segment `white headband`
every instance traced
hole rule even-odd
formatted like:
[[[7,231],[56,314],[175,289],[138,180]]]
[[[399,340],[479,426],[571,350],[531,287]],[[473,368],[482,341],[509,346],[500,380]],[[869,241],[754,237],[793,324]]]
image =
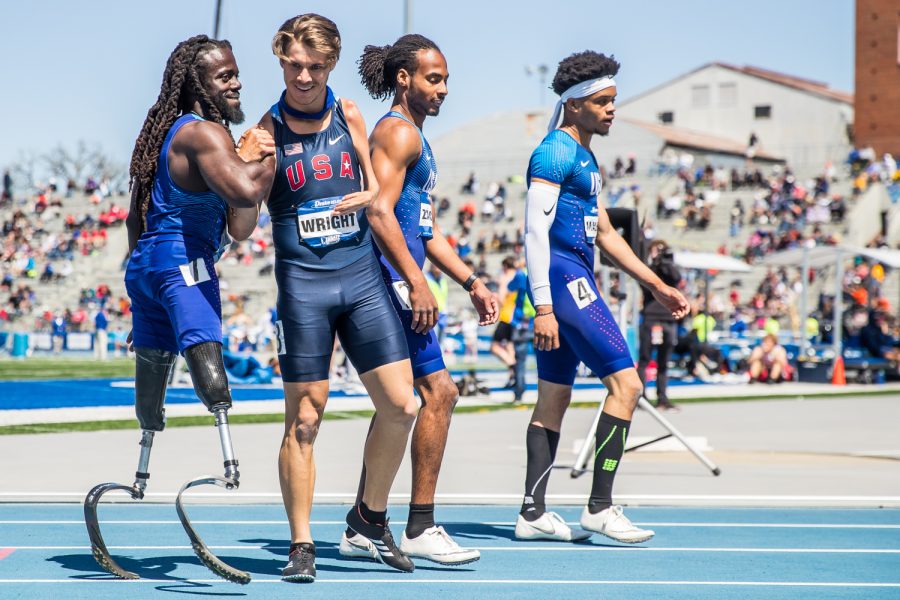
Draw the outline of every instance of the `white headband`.
[[[616,86],[616,84],[612,77],[607,76],[595,79],[584,81],[571,87],[561,94],[560,100],[557,103],[548,127],[548,132],[557,128],[562,118],[563,107],[566,101],[573,98],[581,98],[589,96],[599,91]]]

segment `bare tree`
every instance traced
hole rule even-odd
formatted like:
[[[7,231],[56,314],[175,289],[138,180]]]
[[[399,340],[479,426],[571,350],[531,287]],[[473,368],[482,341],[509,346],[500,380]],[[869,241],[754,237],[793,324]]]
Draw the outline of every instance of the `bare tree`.
[[[10,166],[9,170],[15,187],[21,190],[30,192],[35,186],[37,182],[38,172],[38,168],[40,161],[40,157],[33,150],[20,150],[18,158]]]
[[[116,184],[126,175],[123,165],[112,160],[97,144],[89,145],[83,140],[79,140],[74,149],[70,149],[60,144],[43,156],[43,161],[49,173],[66,181],[73,180],[79,185],[83,184],[90,176],[96,179],[109,179],[111,183]]]

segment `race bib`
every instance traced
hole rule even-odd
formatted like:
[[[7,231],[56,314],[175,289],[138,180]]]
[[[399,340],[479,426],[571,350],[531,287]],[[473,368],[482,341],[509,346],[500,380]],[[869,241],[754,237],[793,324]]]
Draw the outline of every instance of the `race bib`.
[[[274,326],[275,324],[275,334],[276,350],[276,354],[281,355],[286,354],[286,349],[284,337],[284,329],[282,320],[276,320]]]
[[[651,328],[651,345],[656,346],[662,345],[664,337],[663,332],[663,327],[660,325],[653,325]]]
[[[186,284],[190,287],[210,280],[211,276],[208,270],[205,262],[203,258],[198,258],[186,264],[178,265]]]
[[[420,216],[418,232],[420,237],[429,238],[429,239],[433,237],[433,219],[432,206],[427,194],[423,193],[421,202],[420,203]]]
[[[588,281],[585,277],[581,277],[567,284],[567,288],[575,301],[578,308],[582,309],[597,300],[597,296],[593,291]]]
[[[309,201],[297,209],[298,230],[301,241],[311,247],[318,248],[326,247],[343,241],[355,239],[360,229],[356,212],[337,216],[333,212],[334,207],[341,201],[342,196]]]
[[[596,239],[598,226],[597,207],[592,207],[591,211],[585,211],[583,216],[586,241],[593,245]]]
[[[410,291],[408,285],[404,280],[391,282],[396,296],[401,306],[405,310],[412,310],[412,309],[409,297]]]

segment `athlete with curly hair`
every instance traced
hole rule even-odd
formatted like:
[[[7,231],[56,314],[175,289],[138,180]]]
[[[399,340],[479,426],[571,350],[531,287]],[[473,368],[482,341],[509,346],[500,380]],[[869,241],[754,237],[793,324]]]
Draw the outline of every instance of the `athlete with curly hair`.
[[[688,304],[679,291],[663,283],[634,253],[626,241],[615,231],[598,199],[602,183],[597,161],[589,146],[594,135],[607,136],[614,121],[617,90],[614,79],[620,65],[613,57],[587,51],[569,56],[560,63],[551,87],[560,97],[550,122],[548,134],[531,156],[527,176],[525,248],[530,289],[536,311],[534,323],[539,386],[539,395],[526,436],[528,458],[524,501],[515,528],[516,538],[577,541],[597,532],[621,542],[636,543],[650,539],[655,533],[636,527],[611,500],[613,483],[642,386],[625,340],[596,287],[593,274],[595,245],[626,273],[637,279],[678,319],[688,312]],[[578,362],[583,362],[601,378],[608,392],[596,433],[596,451],[590,499],[579,520],[583,530],[572,530],[557,514],[546,510],[545,494],[557,447],[562,420],[570,401]]]

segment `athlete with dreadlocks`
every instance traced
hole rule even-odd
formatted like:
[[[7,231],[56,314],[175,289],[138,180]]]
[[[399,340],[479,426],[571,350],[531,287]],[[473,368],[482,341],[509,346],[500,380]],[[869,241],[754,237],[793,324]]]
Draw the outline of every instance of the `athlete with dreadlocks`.
[[[448,66],[439,48],[423,35],[403,35],[392,46],[367,46],[358,64],[363,85],[374,99],[393,98],[391,110],[378,122],[370,137],[373,168],[380,185],[379,197],[368,208],[369,221],[376,240],[384,280],[391,289],[393,305],[403,324],[413,369],[414,384],[422,403],[412,436],[412,493],[408,520],[399,548],[409,556],[448,565],[460,565],[479,560],[479,551],[461,548],[434,520],[434,496],[452,414],[459,393],[446,368],[434,329],[439,309],[422,270],[426,257],[468,291],[483,326],[497,321],[498,300],[456,254],[434,221],[429,193],[434,186],[437,174],[435,159],[421,129],[427,116],[437,116],[447,94]],[[355,557],[374,556],[375,548],[350,528],[341,537],[340,554]],[[358,496],[364,492],[365,468]]]
[[[321,15],[305,14],[287,20],[273,37],[272,48],[282,67],[285,90],[260,123],[275,139],[277,155],[275,183],[267,201],[273,224],[280,362],[285,395],[285,429],[279,456],[279,474],[291,536],[289,561],[281,576],[287,581],[312,582],[316,575],[314,546],[309,523],[315,480],[313,448],[328,397],[328,377],[335,336],[358,371],[379,415],[366,440],[364,459],[366,470],[365,493],[346,515],[349,527],[375,545],[378,560],[396,569],[409,572],[415,566],[396,546],[386,517],[388,495],[401,462],[418,407],[413,392],[409,356],[400,322],[394,311],[375,256],[365,210],[378,194],[378,183],[372,169],[364,120],[354,101],[336,97],[326,83],[340,56],[341,40],[336,24]]]
[[[655,533],[635,527],[612,500],[613,481],[624,450],[628,430],[642,387],[626,343],[606,304],[600,297],[594,281],[594,244],[619,267],[640,282],[679,320],[689,308],[681,293],[662,282],[637,256],[611,225],[606,210],[597,202],[602,183],[596,159],[589,146],[594,135],[607,136],[613,123],[617,90],[613,79],[621,65],[612,58],[589,50],[561,60],[551,87],[561,97],[549,125],[549,132],[531,156],[527,174],[525,247],[530,288],[536,312],[534,323],[540,393],[526,434],[527,465],[525,498],[515,528],[516,538],[576,541],[598,532],[620,542],[637,543],[650,539]],[[579,361],[584,363],[602,379],[608,393],[597,429],[593,482],[589,501],[579,521],[584,531],[570,529],[558,514],[546,511],[545,493],[556,452],[562,420],[571,399],[572,386]]]
[[[223,362],[221,304],[213,259],[226,228],[235,239],[247,239],[256,225],[258,209],[273,181],[274,143],[269,133],[257,127],[243,134],[237,152],[228,125],[242,122],[238,68],[229,42],[200,35],[179,43],[168,59],[158,100],[150,109],[135,145],[130,168],[132,199],[127,222],[130,255],[125,280],[133,311],[132,341],[136,357],[135,396],[137,417],[143,430],[140,461],[133,486],[127,488],[135,499],[142,498],[147,481],[150,451],[154,435],[165,427],[164,401],[168,378],[177,354],[184,354],[197,395],[216,417],[226,461],[226,486],[237,487],[239,478],[227,430],[227,411],[232,403]],[[108,557],[96,526],[96,502],[110,484],[102,484],[90,492],[84,506],[95,553],[102,566],[121,576],[129,576]]]

